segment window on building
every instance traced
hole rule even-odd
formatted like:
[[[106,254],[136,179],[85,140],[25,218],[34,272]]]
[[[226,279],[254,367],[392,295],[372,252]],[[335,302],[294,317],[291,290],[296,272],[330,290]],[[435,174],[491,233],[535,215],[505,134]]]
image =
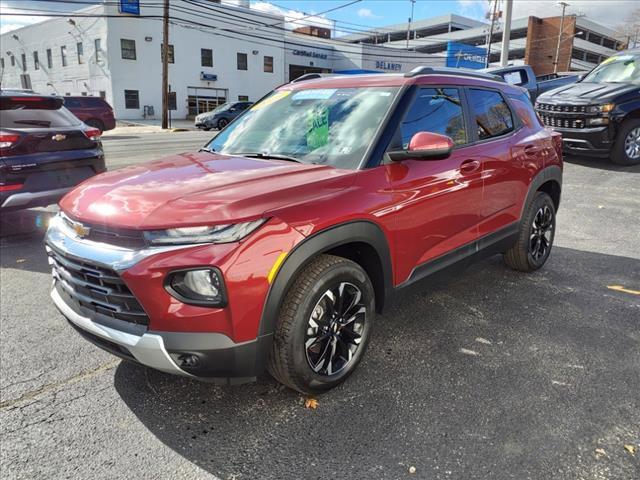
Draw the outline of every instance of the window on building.
[[[121,55],[122,59],[136,60],[136,49],[135,40],[121,39]]]
[[[139,109],[139,90],[124,90],[125,102],[125,109]]]
[[[599,35],[592,32],[589,32],[588,38],[587,40],[592,43],[600,45],[602,44],[603,37]]]
[[[4,69],[5,67],[5,63],[4,58],[0,58],[0,68]]]
[[[99,39],[94,39],[94,43],[95,59],[96,63],[99,62],[100,58],[101,44],[101,39],[97,38]]]
[[[12,54],[10,57],[11,66],[15,66],[15,58]]]
[[[408,148],[409,143],[414,134],[421,131],[437,133],[451,137],[456,145],[461,145],[467,142],[464,117],[458,89],[452,88],[421,88],[417,96],[401,124],[400,129],[403,150]]]
[[[53,66],[52,57],[52,51],[51,49],[47,49],[46,51],[47,61],[47,66],[50,70]]]
[[[100,98],[105,99],[106,99],[106,91],[99,91],[99,94]]]
[[[572,58],[575,59],[580,60],[584,60],[584,52],[581,50],[573,48],[572,51]]]
[[[77,56],[78,64],[83,64],[84,62],[83,42],[78,42],[76,46],[77,48]]]
[[[174,60],[174,46],[170,44],[168,46],[168,63],[172,63],[171,64],[175,63]],[[164,56],[164,47],[161,43],[161,61],[163,60]]]
[[[27,67],[26,54],[22,53],[21,56],[22,67],[22,71],[25,72],[27,71]]]
[[[32,86],[29,74],[21,74],[20,76],[21,84],[21,88],[29,90],[32,90]]]
[[[206,49],[202,48],[201,51],[201,66],[206,67],[213,67],[213,54],[212,49]]]
[[[34,69],[38,70],[40,69],[38,53],[37,51],[34,51],[33,54]]]
[[[243,102],[247,102],[249,99],[250,98],[246,95],[238,95],[238,101]]]
[[[273,58],[272,56],[264,56],[264,72],[271,73],[273,73],[274,69],[274,65]]]
[[[599,62],[600,57],[596,54],[588,52],[586,54],[586,61],[591,63],[598,64]]]
[[[246,53],[237,53],[237,70],[244,70],[244,71],[248,70],[248,57]]]
[[[468,96],[473,118],[475,119],[478,137],[481,140],[487,139],[503,135],[513,130],[513,120],[511,112],[508,106],[499,92],[477,89],[468,89]]]
[[[67,51],[66,46],[62,46],[60,47],[61,51],[61,63],[63,67],[66,67],[67,65]]]

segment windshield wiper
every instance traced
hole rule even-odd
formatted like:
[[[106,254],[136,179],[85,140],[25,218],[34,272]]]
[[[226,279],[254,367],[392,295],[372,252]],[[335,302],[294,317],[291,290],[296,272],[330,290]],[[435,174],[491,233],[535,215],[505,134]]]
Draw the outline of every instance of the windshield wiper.
[[[198,152],[207,152],[212,154],[216,154],[215,150],[205,147],[203,147],[199,149]]]
[[[272,159],[289,161],[298,163],[302,163],[301,160],[295,158],[290,156],[282,155],[278,154],[262,153],[235,153],[233,155],[242,156],[250,158]]]

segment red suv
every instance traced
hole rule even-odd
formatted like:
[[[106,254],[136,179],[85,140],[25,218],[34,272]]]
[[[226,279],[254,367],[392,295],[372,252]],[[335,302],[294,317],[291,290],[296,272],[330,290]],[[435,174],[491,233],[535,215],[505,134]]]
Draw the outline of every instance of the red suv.
[[[502,252],[508,266],[527,273],[543,266],[553,245],[562,179],[561,137],[541,125],[524,90],[479,74],[421,68],[411,73],[329,77],[284,85],[247,111],[200,151],[109,172],[84,183],[61,200],[61,213],[52,221],[45,240],[55,280],[51,295],[58,308],[82,336],[116,355],[173,374],[232,383],[255,379],[265,368],[282,383],[303,393],[316,393],[336,386],[354,371],[370,342],[375,315],[387,307],[396,291],[443,270]]]
[[[101,97],[81,96],[68,96],[63,98],[65,107],[86,124],[92,127],[99,129],[101,132],[114,129],[116,125],[115,119],[112,107]]]

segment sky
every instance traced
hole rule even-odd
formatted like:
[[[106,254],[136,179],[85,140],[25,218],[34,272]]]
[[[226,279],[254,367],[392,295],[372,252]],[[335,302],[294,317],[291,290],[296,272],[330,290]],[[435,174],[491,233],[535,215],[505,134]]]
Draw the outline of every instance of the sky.
[[[411,13],[411,0],[361,0],[345,7],[323,14],[325,11],[348,4],[351,0],[274,0],[270,2],[259,0],[250,0],[253,7],[262,10],[282,13],[294,19],[310,14],[319,15],[315,23],[330,23],[335,19],[337,34],[353,33],[357,30],[380,27],[390,24],[406,22]],[[582,14],[597,22],[613,28],[629,20],[632,12],[640,6],[640,0],[566,0],[570,5],[567,9],[567,14]],[[489,5],[489,0],[416,0],[414,7],[414,19],[418,20],[450,13],[454,13],[483,21]],[[0,32],[3,33],[43,19],[27,16],[18,17],[3,15],[5,13],[18,12],[23,8],[67,11],[85,7],[88,0],[77,0],[83,4],[62,3],[32,0],[0,0]],[[544,16],[560,15],[561,10],[556,0],[514,0],[514,18],[531,15]],[[233,4],[238,0],[222,0]]]

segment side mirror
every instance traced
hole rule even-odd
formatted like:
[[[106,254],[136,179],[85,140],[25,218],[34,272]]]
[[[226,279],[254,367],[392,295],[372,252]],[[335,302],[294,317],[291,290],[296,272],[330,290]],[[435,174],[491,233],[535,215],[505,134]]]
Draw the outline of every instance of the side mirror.
[[[407,150],[390,151],[386,152],[393,161],[400,161],[408,159],[423,160],[437,160],[444,159],[449,157],[455,145],[452,139],[447,136],[435,133],[422,131],[415,133],[411,139]]]

